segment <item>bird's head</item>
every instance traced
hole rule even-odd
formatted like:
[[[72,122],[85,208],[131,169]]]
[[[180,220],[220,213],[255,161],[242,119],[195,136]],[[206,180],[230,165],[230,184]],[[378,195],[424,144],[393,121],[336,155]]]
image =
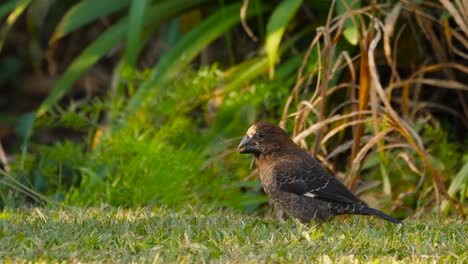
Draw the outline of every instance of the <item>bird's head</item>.
[[[279,127],[267,122],[263,121],[255,124],[250,127],[241,142],[238,148],[241,154],[250,153],[254,154],[255,156],[259,156],[261,154],[270,154],[273,152],[278,151],[281,147],[292,143],[293,144],[287,133]]]

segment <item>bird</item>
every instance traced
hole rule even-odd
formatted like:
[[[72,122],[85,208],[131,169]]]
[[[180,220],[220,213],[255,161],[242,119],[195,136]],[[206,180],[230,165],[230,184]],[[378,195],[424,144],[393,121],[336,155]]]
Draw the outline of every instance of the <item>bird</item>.
[[[238,148],[240,154],[253,154],[263,188],[268,197],[275,205],[294,218],[305,224],[327,221],[338,215],[348,214],[367,215],[373,215],[395,224],[402,224],[402,222],[376,209],[370,207],[346,188],[342,182],[328,172],[319,161],[293,142],[285,130],[276,125],[262,120],[252,125],[247,131]]]

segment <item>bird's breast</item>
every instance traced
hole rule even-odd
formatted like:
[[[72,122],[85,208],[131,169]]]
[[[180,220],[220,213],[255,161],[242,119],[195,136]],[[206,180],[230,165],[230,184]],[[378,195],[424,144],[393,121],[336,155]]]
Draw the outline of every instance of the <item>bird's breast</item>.
[[[270,189],[274,188],[275,184],[274,177],[273,166],[260,166],[258,168],[259,170],[259,174],[262,185],[264,188],[265,189]]]

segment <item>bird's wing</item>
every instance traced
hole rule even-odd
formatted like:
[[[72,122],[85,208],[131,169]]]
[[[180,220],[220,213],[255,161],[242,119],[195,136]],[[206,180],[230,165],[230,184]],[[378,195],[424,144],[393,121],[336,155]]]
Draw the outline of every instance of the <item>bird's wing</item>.
[[[299,159],[286,159],[275,162],[274,169],[275,179],[279,188],[284,191],[313,198],[332,202],[349,203],[363,203],[355,196],[336,178],[328,173],[316,159],[310,156]]]

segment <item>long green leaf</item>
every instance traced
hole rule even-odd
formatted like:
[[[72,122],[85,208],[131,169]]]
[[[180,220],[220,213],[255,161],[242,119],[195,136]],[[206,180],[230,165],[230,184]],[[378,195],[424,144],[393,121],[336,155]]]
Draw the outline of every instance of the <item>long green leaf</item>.
[[[143,83],[129,103],[126,110],[130,112],[143,103],[150,89],[159,86],[173,77],[194,58],[198,55],[200,51],[213,41],[232,27],[240,22],[240,18],[239,11],[242,4],[236,3],[220,10],[206,19],[195,28],[182,37],[179,41],[159,62],[154,68],[149,79]],[[259,5],[259,8],[249,8],[246,17],[250,17],[254,15],[262,13],[267,9]]]
[[[465,158],[466,161],[464,165],[453,179],[448,189],[448,194],[453,198],[455,198],[457,193],[460,193],[460,203],[463,204],[468,196],[468,155],[466,155]],[[442,210],[446,212],[450,205],[447,201],[446,201],[445,200],[442,204]]]
[[[227,92],[231,91],[236,90],[241,86],[245,84],[259,76],[264,73],[268,66],[268,59],[265,55],[264,57],[260,57],[252,59],[247,63],[243,63],[239,68],[235,70],[235,72],[232,76],[231,80],[224,87],[224,92]]]
[[[85,49],[72,63],[66,70],[57,82],[49,95],[41,105],[37,111],[37,115],[41,116],[53,107],[64,95],[70,88],[75,81],[88,69],[107,53],[113,47],[124,39],[128,30],[128,19],[123,19],[111,27]],[[165,2],[156,4],[147,9],[144,22],[144,25],[155,24],[184,10],[198,4],[208,1],[209,0],[194,0],[190,1],[180,0],[171,0]]]
[[[16,7],[17,2],[16,0],[12,0],[9,2],[5,3],[1,5],[0,6],[0,19],[1,19],[9,13]]]
[[[358,41],[358,29],[353,23],[351,19],[352,18],[347,18],[344,25],[343,35],[348,42],[353,45],[357,45]],[[341,15],[345,15],[350,9],[350,11],[359,9],[361,6],[361,0],[338,0],[336,6],[336,10],[337,14]]]
[[[229,92],[235,90],[251,81],[264,73],[268,68],[268,57],[259,57],[244,62],[230,69],[230,76],[224,87],[224,92]],[[304,54],[299,54],[290,58],[279,66],[277,78],[286,78],[300,66],[304,58]],[[315,24],[307,27],[302,31],[291,38],[282,45],[278,51],[280,55],[290,48],[296,41],[316,28]],[[316,60],[313,54],[309,59],[310,63],[314,64]]]
[[[127,39],[126,56],[127,63],[133,68],[136,63],[139,51],[142,46],[141,44],[141,40],[140,36],[144,26],[144,19],[145,9],[150,0],[140,0],[138,1],[133,1],[131,5],[129,19],[128,35]]]
[[[267,27],[267,34],[265,48],[268,58],[270,78],[273,79],[274,77],[274,67],[276,63],[279,58],[279,54],[278,52],[280,43],[285,30],[293,16],[295,15],[298,9],[302,2],[302,0],[285,0],[278,5],[273,12],[268,22]]]
[[[61,20],[54,33],[50,41],[52,43],[72,32],[77,29],[87,24],[104,16],[111,14],[120,10],[124,8],[130,4],[130,0],[84,0],[73,6],[64,16]],[[139,1],[133,1],[136,2],[141,2]]]
[[[451,197],[454,197],[456,192],[460,191],[462,197],[466,198],[468,193],[468,161],[467,161],[457,174],[453,180],[449,187],[448,192]]]
[[[99,59],[124,38],[127,27],[126,19],[125,21],[121,21],[110,28],[105,32],[99,36],[99,38],[87,47],[72,63],[66,70],[59,79],[51,92],[39,108],[37,112],[37,117],[41,116],[53,107],[65,94],[72,86],[75,81],[88,69],[99,60]]]
[[[229,79],[231,80],[226,83],[223,90],[223,93],[228,93],[235,90],[248,83],[264,73],[268,67],[268,58],[265,56],[252,59],[244,63],[234,70],[235,71]],[[290,58],[279,66],[278,70],[277,75],[274,79],[281,78],[286,78],[300,66],[303,59],[304,54],[300,54]]]

